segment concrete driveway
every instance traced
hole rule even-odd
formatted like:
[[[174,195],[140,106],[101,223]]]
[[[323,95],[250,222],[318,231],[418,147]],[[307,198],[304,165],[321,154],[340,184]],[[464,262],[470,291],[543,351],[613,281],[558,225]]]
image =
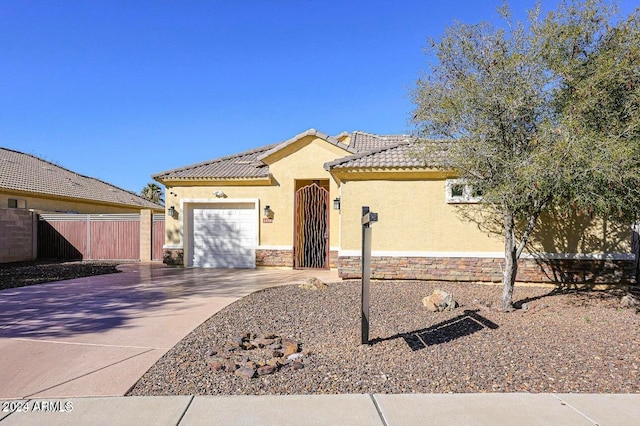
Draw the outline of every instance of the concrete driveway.
[[[0,291],[0,399],[13,399],[92,396],[122,396],[165,353],[191,331],[222,308],[250,293],[268,287],[299,282],[309,276],[315,276],[327,282],[338,281],[337,271],[276,269],[234,270],[202,269],[178,269],[139,264],[123,265],[125,272]]]

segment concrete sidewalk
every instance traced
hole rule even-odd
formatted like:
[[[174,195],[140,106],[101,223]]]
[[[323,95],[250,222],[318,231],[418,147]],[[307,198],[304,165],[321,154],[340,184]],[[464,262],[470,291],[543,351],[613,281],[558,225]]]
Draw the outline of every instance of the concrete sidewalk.
[[[127,272],[50,283],[0,291],[0,400],[13,399],[104,396],[123,396],[158,359],[185,336],[215,313],[242,297],[264,288],[299,282],[310,274],[328,282],[339,280],[336,271],[263,268],[251,270],[194,269],[170,268],[155,264],[129,264],[121,267]]]
[[[185,396],[105,398],[35,399],[6,406],[7,408],[28,407],[27,412],[0,413],[1,425],[156,425],[410,425],[614,425],[619,426],[640,424],[640,395],[542,394],[430,394],[386,395],[353,394],[347,395],[236,396]]]

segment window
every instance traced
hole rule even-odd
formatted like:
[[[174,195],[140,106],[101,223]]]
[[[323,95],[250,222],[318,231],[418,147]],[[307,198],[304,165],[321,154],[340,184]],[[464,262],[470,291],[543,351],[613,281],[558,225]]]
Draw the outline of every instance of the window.
[[[14,199],[8,199],[8,208],[15,208],[26,209],[26,200]]]
[[[482,191],[475,189],[463,179],[447,179],[446,184],[446,203],[478,203],[482,198]]]

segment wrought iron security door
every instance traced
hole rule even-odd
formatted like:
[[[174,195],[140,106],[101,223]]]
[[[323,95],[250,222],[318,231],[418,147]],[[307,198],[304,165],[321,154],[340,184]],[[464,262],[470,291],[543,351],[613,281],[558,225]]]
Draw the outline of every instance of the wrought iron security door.
[[[308,268],[325,269],[329,267],[329,191],[314,182],[297,190],[295,194],[294,251],[294,269]]]

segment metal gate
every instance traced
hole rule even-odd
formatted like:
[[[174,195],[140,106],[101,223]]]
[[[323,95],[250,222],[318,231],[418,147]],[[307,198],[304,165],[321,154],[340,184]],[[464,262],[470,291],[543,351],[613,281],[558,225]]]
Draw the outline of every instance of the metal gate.
[[[329,267],[329,191],[321,187],[316,182],[298,189],[295,194],[294,245],[294,268],[299,269],[306,268],[325,269]]]

